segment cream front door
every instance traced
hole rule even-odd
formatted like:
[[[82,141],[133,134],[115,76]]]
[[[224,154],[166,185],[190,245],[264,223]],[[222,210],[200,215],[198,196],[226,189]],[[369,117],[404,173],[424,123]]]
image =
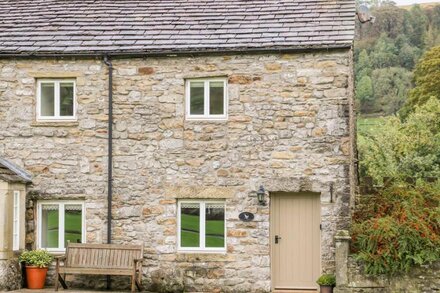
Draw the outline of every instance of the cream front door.
[[[273,193],[271,197],[271,244],[272,256],[271,260],[272,266],[272,286],[274,290],[316,290],[317,286],[316,281],[320,274],[321,269],[320,248],[320,222],[321,218],[320,209],[320,198],[319,194],[313,193]]]

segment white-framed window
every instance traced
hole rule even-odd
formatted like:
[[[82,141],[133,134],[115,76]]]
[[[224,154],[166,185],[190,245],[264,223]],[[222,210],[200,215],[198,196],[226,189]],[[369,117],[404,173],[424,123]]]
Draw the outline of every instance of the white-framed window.
[[[13,194],[13,246],[13,250],[16,251],[20,249],[20,197],[20,191],[14,191]]]
[[[227,119],[228,111],[228,105],[227,82],[226,78],[212,78],[208,79],[190,79],[186,80],[186,119],[205,120],[209,119],[214,120],[222,120]]]
[[[85,243],[85,209],[83,201],[40,201],[37,205],[38,213],[37,222],[37,243],[38,248],[46,249],[49,251],[64,251],[68,241],[76,243]]]
[[[178,200],[178,251],[183,252],[226,252],[226,232],[225,209],[225,201],[199,200]]]
[[[69,120],[76,120],[76,84],[75,80],[69,79],[40,79],[37,83],[37,121],[60,120],[64,121]]]

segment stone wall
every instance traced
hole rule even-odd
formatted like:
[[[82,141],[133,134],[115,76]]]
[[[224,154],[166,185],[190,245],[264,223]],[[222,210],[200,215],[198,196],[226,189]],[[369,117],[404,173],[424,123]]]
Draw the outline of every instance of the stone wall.
[[[259,206],[255,197],[248,196],[262,184],[270,191],[311,191],[321,193],[322,211],[322,270],[334,271],[334,235],[337,229],[346,229],[349,222],[351,148],[349,115],[352,111],[351,50],[289,54],[269,54],[129,59],[114,60],[114,169],[113,242],[118,243],[144,243],[146,260],[144,279],[152,290],[175,290],[266,292],[270,290],[269,206]],[[107,69],[100,59],[0,60],[0,108],[9,110],[0,112],[0,155],[22,166],[35,175],[29,192],[27,245],[32,248],[35,240],[34,209],[35,200],[81,198],[86,202],[87,242],[106,242],[107,118]],[[209,196],[226,198],[227,254],[190,254],[176,253],[176,201],[188,188],[212,190]],[[186,78],[224,76],[228,78],[229,116],[228,121],[187,121],[184,117],[184,82]],[[69,77],[77,79],[78,121],[69,123],[40,123],[35,121],[35,79],[46,77]],[[255,213],[255,221],[247,223],[241,222],[237,215],[243,211]],[[207,194],[200,191],[201,198]]]
[[[21,289],[21,270],[17,258],[14,258],[10,260],[0,260],[0,291],[6,290],[7,291]]]
[[[383,276],[379,277],[367,277],[362,271],[362,266],[353,259],[351,256],[348,263],[348,286],[343,290],[337,291],[341,293],[357,292],[368,293],[432,293],[440,291],[440,261],[431,264],[419,266],[412,269],[407,273],[391,277],[387,277]]]
[[[347,230],[339,230],[335,236],[336,242],[336,271],[336,282],[337,286],[334,290],[335,293],[404,293],[431,293],[440,291],[440,261],[411,268],[409,272],[391,276],[382,275],[378,276],[370,276],[364,273],[364,269],[362,263],[355,261],[355,256],[349,254],[349,247],[350,237]]]

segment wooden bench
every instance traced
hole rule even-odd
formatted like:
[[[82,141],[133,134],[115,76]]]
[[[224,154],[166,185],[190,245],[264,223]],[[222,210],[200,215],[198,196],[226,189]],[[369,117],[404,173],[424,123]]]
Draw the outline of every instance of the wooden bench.
[[[143,245],[125,245],[103,244],[95,244],[73,243],[68,242],[65,256],[56,257],[55,291],[58,291],[59,282],[66,289],[65,277],[67,274],[74,275],[80,274],[99,275],[114,275],[131,276],[131,291],[135,292],[135,285],[141,291],[142,268],[143,256]],[[61,261],[65,262],[61,266]]]

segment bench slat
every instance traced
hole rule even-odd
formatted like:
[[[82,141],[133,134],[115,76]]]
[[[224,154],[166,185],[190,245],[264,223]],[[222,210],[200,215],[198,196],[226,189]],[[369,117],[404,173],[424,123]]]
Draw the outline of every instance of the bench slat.
[[[132,275],[133,273],[132,269],[101,269],[81,268],[70,268],[60,267],[59,270],[60,273],[73,274],[80,274],[101,275]]]
[[[142,245],[130,245],[110,244],[97,244],[77,243],[69,243],[69,248],[73,248],[77,247],[85,249],[103,249],[118,250],[122,249],[123,250],[140,250],[142,249]]]

